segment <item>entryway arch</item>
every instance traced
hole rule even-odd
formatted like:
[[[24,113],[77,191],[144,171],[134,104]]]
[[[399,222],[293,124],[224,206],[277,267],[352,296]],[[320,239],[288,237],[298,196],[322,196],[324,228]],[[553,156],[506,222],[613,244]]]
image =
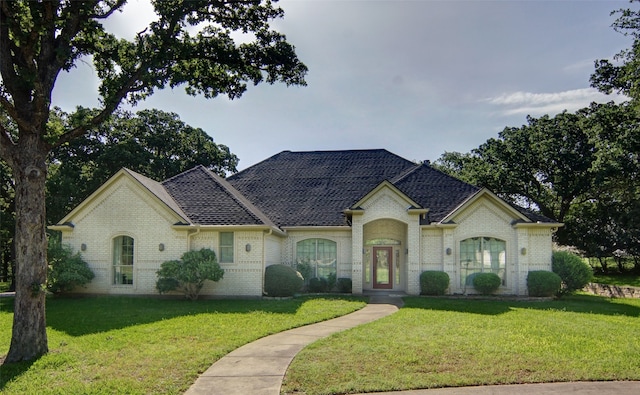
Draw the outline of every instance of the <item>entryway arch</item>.
[[[383,290],[406,291],[407,277],[406,261],[407,241],[407,224],[394,219],[379,219],[366,223],[363,227],[363,290]]]

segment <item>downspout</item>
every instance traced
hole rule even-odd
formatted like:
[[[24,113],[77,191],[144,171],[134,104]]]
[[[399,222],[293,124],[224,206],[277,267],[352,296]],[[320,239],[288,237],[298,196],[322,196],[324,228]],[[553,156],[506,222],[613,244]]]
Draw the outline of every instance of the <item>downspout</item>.
[[[197,224],[195,226],[195,232],[189,233],[188,232],[187,239],[187,251],[191,251],[191,237],[200,233],[200,226],[201,225]]]
[[[272,235],[273,233],[273,229],[274,228],[270,227],[268,232],[264,233],[262,244],[263,244],[262,249],[263,256],[262,263],[263,267],[262,268],[262,293],[263,297],[265,295],[264,290],[264,282],[266,267],[266,237]]]

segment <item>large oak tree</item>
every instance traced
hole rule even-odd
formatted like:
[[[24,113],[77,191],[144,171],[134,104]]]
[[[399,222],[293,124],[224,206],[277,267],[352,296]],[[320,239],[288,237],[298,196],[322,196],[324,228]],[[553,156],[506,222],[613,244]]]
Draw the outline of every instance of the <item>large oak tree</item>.
[[[284,82],[303,85],[306,69],[285,37],[270,26],[272,20],[283,16],[283,11],[268,0],[163,0],[153,1],[155,20],[131,40],[120,39],[105,30],[102,22],[124,7],[125,0],[81,1],[64,0],[40,1],[0,0],[0,105],[9,117],[8,123],[0,123],[0,156],[11,168],[15,184],[15,211],[16,293],[11,344],[4,363],[32,359],[49,351],[46,330],[44,285],[46,281],[45,184],[47,173],[46,159],[51,150],[75,139],[106,120],[123,101],[134,103],[144,99],[159,89],[184,85],[189,94],[201,94],[210,99],[222,93],[232,99],[242,96],[249,84]],[[91,61],[100,80],[98,93],[102,107],[81,124],[69,129],[54,128],[49,123],[52,93],[59,74],[70,70],[80,61]],[[245,33],[252,41],[239,44],[232,37],[233,32]]]

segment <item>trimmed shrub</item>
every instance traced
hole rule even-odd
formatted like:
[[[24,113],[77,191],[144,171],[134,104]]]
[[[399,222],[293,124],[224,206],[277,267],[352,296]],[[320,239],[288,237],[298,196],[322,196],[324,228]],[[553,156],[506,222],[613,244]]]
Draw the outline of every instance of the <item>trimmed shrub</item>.
[[[329,292],[333,290],[336,285],[337,277],[336,273],[330,273],[327,277],[327,289]]]
[[[317,293],[328,292],[329,288],[327,279],[323,277],[314,277],[309,280],[308,289],[309,292],[313,293]]]
[[[69,292],[73,291],[76,287],[83,286],[91,281],[95,276],[87,264],[82,258],[80,253],[73,253],[71,247],[50,239],[48,245],[47,258],[48,264],[46,288],[51,292],[55,294]]]
[[[420,280],[421,294],[426,295],[444,295],[446,291],[449,286],[450,280],[448,274],[442,271],[423,271],[420,276]]]
[[[274,297],[285,297],[292,296],[302,288],[304,280],[301,274],[291,267],[283,264],[277,264],[266,267],[265,272],[264,287],[264,291],[267,296]]]
[[[529,296],[540,297],[546,297],[555,295],[561,289],[562,281],[560,277],[555,273],[548,271],[529,271],[527,278],[527,287]]]
[[[304,280],[305,284],[307,284],[313,273],[313,268],[311,264],[307,261],[301,261],[303,262],[298,262],[296,265],[296,269],[302,276]]]
[[[565,251],[553,251],[552,266],[552,271],[558,275],[559,275],[562,280],[563,286],[559,292],[558,295],[570,294],[585,287],[593,278],[593,273],[591,268],[578,256],[572,253]]]
[[[193,300],[197,299],[205,281],[208,280],[216,282],[223,278],[224,271],[219,265],[214,251],[204,248],[197,251],[189,251],[184,253],[180,260],[165,261],[161,265],[160,270],[157,271],[158,279],[156,283],[156,289],[162,294],[170,291],[174,291],[182,292],[186,298]]]
[[[337,281],[337,286],[338,292],[343,293],[352,293],[352,279],[350,278],[338,278]]]
[[[501,280],[499,276],[494,273],[489,272],[485,273],[478,273],[473,279],[473,285],[475,290],[484,295],[489,295],[495,293],[501,285]]]

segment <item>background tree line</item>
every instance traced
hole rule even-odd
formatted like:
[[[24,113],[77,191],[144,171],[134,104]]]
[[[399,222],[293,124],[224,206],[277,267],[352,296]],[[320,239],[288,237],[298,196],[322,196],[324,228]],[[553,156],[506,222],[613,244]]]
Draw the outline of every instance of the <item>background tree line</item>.
[[[617,10],[618,17],[613,26],[614,30],[634,38],[632,47],[617,54],[613,60],[597,60],[590,81],[592,86],[607,94],[617,92],[626,95],[628,101],[620,103],[593,104],[574,113],[563,112],[554,116],[527,117],[527,124],[520,127],[506,127],[496,138],[492,138],[468,153],[446,152],[433,165],[439,169],[474,184],[488,188],[510,202],[525,206],[565,225],[556,233],[556,241],[562,245],[577,247],[587,255],[599,259],[603,264],[606,258],[614,258],[622,271],[624,258],[633,261],[635,270],[640,271],[640,74],[640,12],[632,9]]]
[[[48,158],[49,173],[46,182],[47,225],[55,224],[119,170],[125,167],[159,181],[169,178],[200,164],[222,176],[237,171],[238,158],[225,145],[217,144],[204,130],[190,126],[181,121],[178,115],[157,110],[145,110],[134,113],[118,110],[108,120],[81,137],[53,149]],[[13,175],[5,162],[0,160],[0,241],[0,281],[11,281],[14,270],[13,236],[15,227],[14,190]],[[50,126],[63,129],[72,128],[93,114],[92,110],[79,108],[72,115],[56,109],[51,113]]]

